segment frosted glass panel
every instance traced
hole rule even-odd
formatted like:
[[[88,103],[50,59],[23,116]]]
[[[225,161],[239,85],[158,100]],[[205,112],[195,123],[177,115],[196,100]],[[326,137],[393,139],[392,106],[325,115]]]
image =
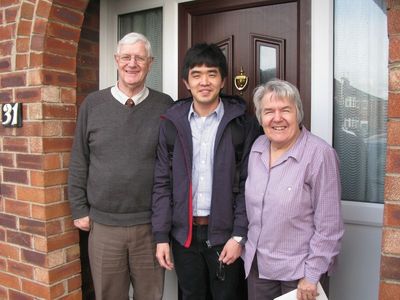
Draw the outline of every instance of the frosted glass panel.
[[[277,63],[276,65],[277,59],[277,51],[275,48],[266,46],[261,44],[260,48],[260,52],[259,50],[260,56],[259,58],[260,64],[259,68],[260,72],[260,83],[265,83],[272,79],[277,78]]]
[[[152,46],[152,48],[154,59],[151,70],[147,77],[146,84],[147,86],[156,90],[162,91],[162,8],[157,8],[121,15],[119,17],[119,39],[129,32],[138,32],[144,34],[149,40]]]
[[[334,67],[334,146],[338,153],[341,165],[342,191],[342,199],[352,201],[375,202],[383,203],[384,173],[386,154],[386,127],[387,119],[388,71],[387,67],[388,57],[387,19],[385,1],[375,0],[335,0]]]

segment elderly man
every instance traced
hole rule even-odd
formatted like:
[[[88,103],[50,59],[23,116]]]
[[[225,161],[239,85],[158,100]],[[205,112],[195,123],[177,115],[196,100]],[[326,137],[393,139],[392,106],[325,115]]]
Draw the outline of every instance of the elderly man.
[[[149,299],[153,300],[162,298],[164,273],[154,257],[155,247],[151,231],[151,198],[156,148],[157,147],[160,116],[174,102],[169,96],[145,87],[145,81],[153,60],[151,46],[146,37],[137,33],[129,33],[119,41],[115,58],[118,69],[118,81],[116,85],[90,94],[81,105],[78,118],[70,165],[68,192],[74,224],[80,230],[89,231],[89,255],[96,299],[128,299],[129,286],[131,282],[134,289],[134,299],[141,300]]]

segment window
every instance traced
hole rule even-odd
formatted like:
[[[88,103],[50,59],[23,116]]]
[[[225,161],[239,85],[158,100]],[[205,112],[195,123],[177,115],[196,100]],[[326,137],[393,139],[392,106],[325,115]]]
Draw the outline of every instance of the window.
[[[386,127],[387,117],[388,71],[387,67],[388,57],[387,18],[385,0],[335,0],[334,59],[334,146],[339,156],[341,168],[342,190],[342,199],[352,201],[374,202],[383,203],[384,173],[386,154]]]
[[[150,41],[154,58],[151,70],[147,77],[146,84],[149,87],[159,91],[162,91],[162,8],[157,8],[121,15],[118,16],[118,29],[119,27],[118,35],[120,40],[125,34],[134,31],[144,34]]]

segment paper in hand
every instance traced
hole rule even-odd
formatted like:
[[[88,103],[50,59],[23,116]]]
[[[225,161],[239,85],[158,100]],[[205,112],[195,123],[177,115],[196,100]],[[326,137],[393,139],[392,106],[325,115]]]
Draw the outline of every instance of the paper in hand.
[[[297,289],[278,297],[273,300],[297,300]],[[320,295],[315,299],[318,300],[328,300],[328,299],[320,283],[318,281],[317,288],[317,293]]]

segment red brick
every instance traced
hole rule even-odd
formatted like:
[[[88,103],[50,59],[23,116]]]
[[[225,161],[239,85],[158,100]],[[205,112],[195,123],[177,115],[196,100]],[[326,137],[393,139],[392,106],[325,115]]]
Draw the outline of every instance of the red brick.
[[[43,37],[46,33],[47,26],[48,22],[47,19],[35,18],[33,30],[32,34],[33,33],[37,33],[35,34],[43,35]]]
[[[387,228],[383,230],[382,245],[382,251],[387,254],[394,255],[399,255],[400,253],[400,242],[399,244],[400,236],[400,228],[399,230]]]
[[[11,102],[12,96],[12,90],[10,89],[8,90],[1,90],[0,93],[0,103],[7,103]],[[1,57],[1,53],[0,55]]]
[[[381,259],[381,279],[397,280],[398,282],[400,279],[400,257],[396,257],[382,256]]]
[[[46,223],[42,221],[31,220],[31,219],[20,218],[19,222],[20,226],[19,227],[22,232],[24,232],[38,235],[45,236],[46,234]]]
[[[77,50],[77,44],[66,40],[57,39],[53,37],[48,36],[45,41],[46,51],[56,54],[62,55],[64,56],[76,58]]]
[[[24,53],[29,51],[29,45],[30,41],[29,37],[18,37],[16,43],[16,47],[17,53]]]
[[[26,77],[25,73],[19,73],[15,72],[13,73],[2,75],[0,83],[2,88],[7,87],[11,87],[24,86],[26,83]]]
[[[16,194],[15,189],[15,185],[11,185],[5,184],[1,183],[3,184],[0,184],[1,194],[2,197],[6,197],[8,198],[15,199]]]
[[[50,286],[39,284],[38,283],[22,279],[22,291],[29,293],[29,294],[49,300],[55,299],[59,297],[65,293],[64,283],[63,282]]]
[[[7,167],[14,167],[14,155],[11,153],[0,153],[0,166]]]
[[[5,228],[16,229],[17,227],[16,228],[17,221],[16,217],[8,214],[0,213],[0,225]]]
[[[35,88],[22,88],[16,89],[16,101],[19,102],[31,103],[34,102],[40,102],[41,100],[41,89],[37,87]]]
[[[61,202],[61,203],[50,205],[43,206],[41,205],[32,205],[32,217],[36,219],[43,220],[49,220],[70,215],[71,214],[70,207],[68,202]]]
[[[76,122],[63,122],[62,125],[62,135],[65,136],[74,136],[76,126]]]
[[[17,54],[16,57],[16,67],[15,65],[16,70],[22,70],[27,69],[29,65],[28,60],[29,57],[28,54]]]
[[[46,170],[51,170],[58,169],[61,167],[61,163],[60,156],[59,154],[47,154],[49,155],[45,155],[43,169]]]
[[[26,2],[23,2],[21,8],[21,18],[31,20],[33,17],[34,9],[34,5],[31,4]]]
[[[400,291],[400,284],[398,283],[390,282],[383,282],[381,281],[380,285],[379,296],[379,300],[397,300],[399,299]]]
[[[61,101],[65,103],[69,103],[74,104],[76,103],[76,89],[68,89],[64,88],[62,89],[61,90]]]
[[[74,105],[69,105],[49,104],[44,104],[43,107],[43,117],[46,119],[58,119],[56,120],[63,119],[76,119],[76,106]]]
[[[53,188],[37,188],[29,187],[17,186],[17,199],[22,201],[26,201],[34,203],[43,203],[41,204],[57,202],[61,200],[61,191],[59,187]]]
[[[59,5],[75,9],[83,12],[84,11],[85,11],[88,4],[88,1],[84,0],[54,0],[53,3],[55,4],[59,4]]]
[[[80,42],[79,41],[80,35],[80,28],[74,28],[57,23],[53,22],[49,22],[48,26],[47,27],[47,31],[48,35],[62,39],[73,41],[76,43]]]
[[[11,182],[15,183],[28,184],[28,175],[26,170],[12,169],[3,169],[3,180],[6,182]]]
[[[36,169],[41,170],[43,167],[44,156],[42,155],[22,154],[17,154],[16,159],[18,169],[19,168]]]
[[[46,227],[46,236],[51,236],[56,234],[60,234],[63,232],[62,221],[60,220],[55,220],[53,221],[48,221],[45,223]]]
[[[388,117],[391,118],[400,118],[400,93],[394,93],[390,92],[389,94],[388,105]]]
[[[69,262],[74,261],[79,259],[80,255],[80,247],[77,243],[76,245],[73,245],[73,246],[66,249],[66,258],[67,262]]]
[[[31,185],[34,186],[41,186],[46,187],[65,184],[67,183],[68,175],[68,171],[66,170],[57,170],[55,171],[31,171],[30,173],[31,181]]]
[[[6,24],[16,22],[16,18],[18,11],[19,7],[13,6],[15,7],[11,7],[7,8],[4,10],[5,14],[5,20]]]
[[[11,296],[11,298],[8,296],[8,292],[9,290],[5,288],[5,287],[0,286],[0,299],[16,299],[18,298],[12,298]],[[11,291],[13,290],[10,290],[10,292]],[[11,295],[11,293],[9,294]]]
[[[387,155],[386,170],[388,173],[400,173],[400,149],[393,149],[389,148],[387,151]]]
[[[1,36],[3,41],[7,40],[11,40],[13,38],[15,31],[15,24],[8,24],[10,25],[0,26],[0,36]]]
[[[387,142],[388,146],[400,146],[400,122],[396,121],[391,121],[391,119],[388,123],[388,129],[387,127],[388,137]]]
[[[400,61],[400,36],[396,36],[394,35],[390,37],[389,44],[389,62],[392,63],[398,61]]]
[[[400,68],[392,68],[390,69],[389,70],[389,91],[400,91]]]
[[[18,22],[18,26],[17,35],[20,36],[30,36],[31,32],[32,25],[32,21],[28,20],[21,20]]]
[[[80,273],[81,269],[81,265],[79,260],[76,260],[76,261],[69,263],[63,265],[57,268],[55,268],[49,271],[49,277],[50,283],[53,283],[61,280],[66,279]]]
[[[20,216],[26,217],[30,217],[30,206],[28,203],[19,201],[16,201],[8,199],[9,200],[6,200],[4,204],[5,208],[5,212],[15,215]]]
[[[74,277],[69,279],[67,283],[68,287],[68,291],[70,294],[70,292],[81,288],[82,282],[81,277],[82,276],[78,275]]]
[[[28,140],[25,138],[12,138],[4,137],[3,140],[3,149],[4,151],[23,152],[28,152]]]
[[[41,53],[30,53],[30,67],[32,68],[39,67],[43,66],[43,54]]]
[[[0,272],[0,281],[2,286],[14,289],[20,289],[19,278],[13,275],[2,272]]]
[[[385,179],[385,187],[384,196],[385,200],[390,201],[396,201],[400,200],[400,177],[394,176],[386,176]]]
[[[8,56],[7,58],[0,58],[0,72],[6,72],[11,71],[11,60]]]
[[[4,257],[9,259],[18,260],[19,260],[19,248],[13,245],[8,244],[0,242],[0,257]]]
[[[85,68],[78,66],[77,70],[77,74],[78,78],[79,78],[86,81],[91,81],[97,83],[99,79],[99,72],[97,68]]]
[[[5,241],[5,229],[1,227],[0,230],[0,241],[3,242]]]
[[[25,294],[18,291],[12,290],[10,288],[9,292],[9,296],[10,295],[8,299],[23,300],[35,300],[35,298],[31,296]]]
[[[79,243],[79,234],[78,230],[73,230],[75,231],[70,231],[63,234],[48,238],[47,243],[48,251],[52,251],[62,249]]]
[[[78,291],[71,293],[65,296],[58,299],[59,300],[81,300],[83,299],[82,292],[83,291],[79,290]]]
[[[32,247],[32,237],[31,235],[20,232],[9,230],[7,230],[6,235],[6,239],[7,243],[15,244],[18,245],[29,248]]]
[[[12,51],[13,42],[11,41],[0,41],[0,56],[6,56],[11,55]]]
[[[67,7],[53,6],[50,13],[50,18],[60,22],[60,23],[64,23],[68,24],[72,26],[81,27],[84,17],[83,13],[75,10],[68,9]]]
[[[45,153],[56,152],[70,151],[72,147],[73,138],[43,138],[43,149]]]
[[[387,14],[388,18],[388,34],[390,35],[395,34],[400,32],[400,10],[398,7],[397,9],[393,7],[394,8],[389,9]]]
[[[47,19],[49,16],[52,4],[47,2],[47,1],[40,0],[37,6],[36,13],[37,16],[43,17]]]
[[[63,55],[56,55],[48,53],[44,55],[43,60],[43,65],[48,68],[55,69],[63,71],[74,72],[76,71],[76,58],[74,57],[67,57]]]
[[[21,249],[21,257],[23,262],[25,262],[38,266],[42,267],[46,267],[47,265],[46,254],[26,249]]]
[[[31,49],[35,51],[44,51],[45,47],[45,37],[42,35],[33,34],[32,36],[31,34]],[[46,3],[48,2],[40,1]],[[47,51],[47,46],[46,49]]]
[[[67,87],[76,87],[76,75],[70,72],[68,73],[59,72],[55,71],[43,70],[43,84],[50,85],[62,86]]]
[[[40,137],[43,136],[44,129],[44,125],[42,121],[32,121],[34,122],[25,121],[23,127],[19,128],[18,132],[17,130],[18,136]]]
[[[22,263],[9,260],[8,263],[8,269],[7,267],[8,272],[14,274],[18,276],[21,276],[26,278],[33,279],[33,267],[29,265]]]

